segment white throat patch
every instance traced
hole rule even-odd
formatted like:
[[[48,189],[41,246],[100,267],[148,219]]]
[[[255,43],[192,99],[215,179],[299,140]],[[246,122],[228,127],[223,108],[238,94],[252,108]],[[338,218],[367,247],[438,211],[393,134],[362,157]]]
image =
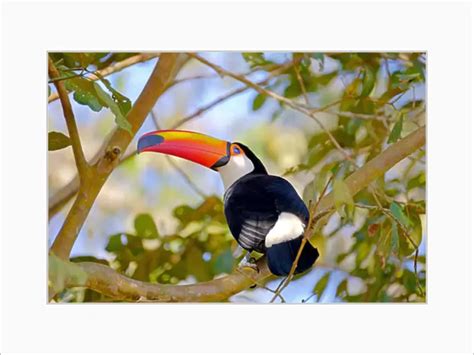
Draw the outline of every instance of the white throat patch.
[[[279,216],[277,221],[273,227],[268,233],[265,239],[265,246],[268,248],[275,244],[277,244],[291,240],[303,235],[305,226],[299,217],[291,213],[286,212],[282,212]]]
[[[219,173],[223,182],[225,190],[226,190],[237,180],[241,177],[253,171],[254,170],[254,166],[252,162],[248,157],[243,154],[238,155],[231,156],[231,157],[228,163],[223,166],[218,168],[217,170]]]

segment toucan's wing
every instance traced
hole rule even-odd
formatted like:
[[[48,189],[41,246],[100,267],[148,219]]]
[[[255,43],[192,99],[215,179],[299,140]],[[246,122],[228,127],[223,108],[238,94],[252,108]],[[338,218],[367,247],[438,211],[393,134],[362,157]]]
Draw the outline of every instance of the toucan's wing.
[[[303,239],[304,229],[309,219],[309,213],[304,203],[289,182],[282,178],[268,175],[254,175],[250,174],[240,179],[225,192],[225,214],[232,233],[241,246],[248,250],[255,250],[266,254],[268,265],[272,273],[276,275],[288,275],[295,260]],[[298,273],[308,270],[319,256],[317,249],[307,242],[304,247],[295,270]]]
[[[291,184],[283,178],[269,175],[250,174],[240,179],[226,191],[225,198],[225,214],[231,231],[233,235],[242,247],[248,250],[255,250],[261,252],[265,252],[265,239],[279,219],[281,213],[285,212],[294,216],[303,224],[307,223],[309,216],[307,208]]]

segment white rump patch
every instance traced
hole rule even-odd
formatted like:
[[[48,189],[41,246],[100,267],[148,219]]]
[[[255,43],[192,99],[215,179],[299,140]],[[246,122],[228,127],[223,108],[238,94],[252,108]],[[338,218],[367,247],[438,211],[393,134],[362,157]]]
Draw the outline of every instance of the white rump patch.
[[[277,244],[291,240],[301,236],[304,232],[305,225],[302,222],[299,217],[291,213],[285,212],[281,212],[276,223],[273,227],[268,233],[265,239],[265,246],[268,248],[275,244]]]

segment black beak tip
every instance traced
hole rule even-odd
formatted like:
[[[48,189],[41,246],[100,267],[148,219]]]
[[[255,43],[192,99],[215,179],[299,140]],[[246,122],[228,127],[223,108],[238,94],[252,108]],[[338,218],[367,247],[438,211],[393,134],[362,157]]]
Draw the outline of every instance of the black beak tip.
[[[148,136],[143,136],[138,140],[137,147],[137,153],[140,153],[147,149],[147,148],[161,144],[164,140],[164,137],[163,137],[159,135],[146,135]]]

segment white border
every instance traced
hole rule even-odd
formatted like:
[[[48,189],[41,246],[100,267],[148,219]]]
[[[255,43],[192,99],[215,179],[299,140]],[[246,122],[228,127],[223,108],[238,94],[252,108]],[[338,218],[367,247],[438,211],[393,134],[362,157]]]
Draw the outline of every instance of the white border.
[[[2,100],[2,208],[2,321],[4,340],[3,351],[104,352],[195,351],[220,352],[231,351],[293,352],[302,351],[346,352],[419,351],[469,351],[472,271],[469,259],[470,241],[471,196],[470,101],[473,97],[468,78],[471,64],[469,21],[470,9],[468,3],[335,3],[296,2],[186,3],[177,1],[166,3],[110,2],[102,3],[32,3],[10,2],[5,5],[2,17]],[[428,50],[428,152],[428,228],[429,232],[428,279],[429,304],[425,305],[289,305],[285,306],[217,305],[101,305],[47,306],[45,300],[45,278],[46,182],[45,57],[46,50],[104,50],[184,50],[262,49],[335,51],[348,50]]]

